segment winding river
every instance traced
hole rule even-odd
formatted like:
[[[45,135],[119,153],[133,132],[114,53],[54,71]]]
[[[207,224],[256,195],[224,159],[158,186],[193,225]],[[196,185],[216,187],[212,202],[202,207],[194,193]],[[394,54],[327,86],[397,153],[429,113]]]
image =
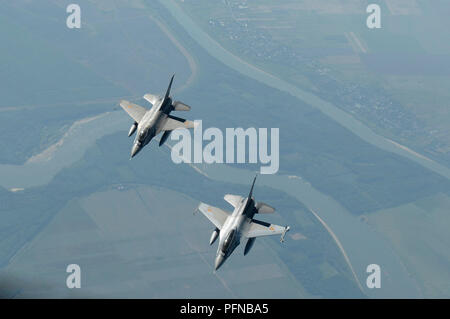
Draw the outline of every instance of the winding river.
[[[383,237],[353,215],[331,197],[321,193],[299,176],[261,175],[257,184],[278,189],[296,198],[303,203],[328,226],[339,240],[338,245],[342,245],[361,287],[366,295],[373,298],[417,298],[421,295],[413,280],[408,274],[401,261],[392,249],[390,243]],[[378,147],[410,159],[450,179],[449,169],[381,136],[376,133],[346,113],[329,103],[249,64],[227,51],[199,28],[183,10],[172,1],[160,1],[195,41],[211,55],[229,67],[245,75],[269,86],[289,93],[315,107],[365,141]],[[0,185],[9,189],[19,189],[47,184],[58,172],[82,158],[85,152],[96,140],[119,131],[126,131],[131,121],[121,110],[101,114],[95,117],[75,122],[60,141],[40,154],[31,158],[24,165],[0,165]],[[235,168],[229,165],[208,165],[198,164],[194,167],[199,173],[206,174],[210,179],[248,185],[255,172]],[[366,267],[372,263],[380,264],[382,272],[382,289],[368,289],[365,283],[367,278]]]
[[[383,150],[391,152],[407,158],[449,179],[450,179],[450,169],[428,158],[413,151],[406,147],[377,134],[368,127],[349,114],[330,103],[309,92],[305,91],[254,66],[228,51],[206,33],[172,0],[160,0],[160,3],[166,7],[170,12],[174,18],[198,44],[212,56],[227,66],[244,75],[271,87],[290,94],[310,105],[318,109],[323,113],[365,141]]]
[[[261,185],[269,186],[285,192],[301,201],[320,217],[333,231],[346,251],[352,265],[364,291],[370,297],[414,298],[422,296],[414,281],[408,274],[401,261],[384,238],[349,212],[333,198],[321,193],[300,177],[273,175],[263,175],[260,180]],[[228,51],[206,33],[172,0],[160,0],[161,4],[170,12],[173,17],[200,46],[212,56],[227,66],[240,73],[273,88],[289,93],[317,109],[365,141],[383,150],[388,151],[407,158],[439,174],[450,179],[450,169],[414,152],[406,147],[378,135],[369,128],[350,115],[328,102],[264,71],[246,62]],[[236,183],[248,184],[255,173],[238,169],[225,165],[201,165],[200,169],[211,178]],[[367,266],[374,263],[379,264],[384,274],[382,289],[368,289],[365,284],[367,276],[366,270]]]

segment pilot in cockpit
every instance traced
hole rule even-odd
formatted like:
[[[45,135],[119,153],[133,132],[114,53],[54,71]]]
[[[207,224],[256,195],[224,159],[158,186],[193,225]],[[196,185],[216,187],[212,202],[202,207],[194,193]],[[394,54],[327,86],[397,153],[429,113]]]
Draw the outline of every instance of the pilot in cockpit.
[[[227,238],[226,238],[222,247],[222,251],[225,255],[226,254],[232,245],[234,238],[236,230],[234,228],[229,234]]]

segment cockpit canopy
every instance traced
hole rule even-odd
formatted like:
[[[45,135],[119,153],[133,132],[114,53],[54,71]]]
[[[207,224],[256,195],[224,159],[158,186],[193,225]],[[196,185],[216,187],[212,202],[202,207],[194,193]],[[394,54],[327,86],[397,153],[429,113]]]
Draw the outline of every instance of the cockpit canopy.
[[[228,235],[224,242],[223,246],[222,247],[222,251],[225,253],[229,250],[234,240],[235,235],[236,231],[234,228]]]
[[[144,141],[147,134],[147,130],[143,129],[141,129],[138,134],[138,140],[142,143]]]

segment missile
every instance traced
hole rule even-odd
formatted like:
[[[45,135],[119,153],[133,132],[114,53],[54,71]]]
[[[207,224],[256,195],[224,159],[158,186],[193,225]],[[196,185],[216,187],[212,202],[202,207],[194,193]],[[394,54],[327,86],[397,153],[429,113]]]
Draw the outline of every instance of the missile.
[[[256,238],[254,236],[253,238],[249,238],[245,247],[244,252],[244,256],[249,252],[252,247],[254,243]]]
[[[138,123],[136,122],[134,122],[129,131],[128,136],[129,137],[135,132],[138,125]]]
[[[213,232],[210,239],[210,245],[212,245],[215,241],[217,238],[219,234],[219,229],[216,228]]]

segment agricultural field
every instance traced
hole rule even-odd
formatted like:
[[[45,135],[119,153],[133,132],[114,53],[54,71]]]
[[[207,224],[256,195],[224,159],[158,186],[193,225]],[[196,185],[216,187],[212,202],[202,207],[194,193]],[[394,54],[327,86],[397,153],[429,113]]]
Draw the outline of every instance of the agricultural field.
[[[280,1],[228,1],[218,2],[185,0],[178,4],[193,17],[200,26],[230,51],[262,69],[289,81],[322,97],[356,117],[381,134],[443,163],[448,166],[450,162],[450,132],[447,124],[450,119],[448,100],[450,65],[449,29],[446,25],[449,5],[444,1],[432,1],[410,0],[381,2],[381,29],[368,29],[366,25],[366,8],[369,2],[364,0],[344,1],[337,0],[329,1],[290,0]]]

